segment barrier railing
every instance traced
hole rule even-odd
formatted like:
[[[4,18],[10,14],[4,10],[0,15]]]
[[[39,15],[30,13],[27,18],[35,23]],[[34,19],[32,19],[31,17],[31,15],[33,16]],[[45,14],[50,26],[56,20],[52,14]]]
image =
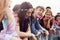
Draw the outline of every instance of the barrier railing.
[[[37,40],[48,40],[48,36],[46,36],[43,34],[40,35],[35,37],[37,37]]]
[[[50,37],[49,36],[46,36],[44,34],[41,34],[42,35],[36,36],[37,37],[37,40],[60,40],[60,30],[59,29],[56,30],[56,34],[54,34],[51,32],[51,35],[49,33]],[[52,37],[50,38],[50,37]]]
[[[58,28],[56,31],[56,34],[53,35],[53,40],[60,40],[60,30]]]

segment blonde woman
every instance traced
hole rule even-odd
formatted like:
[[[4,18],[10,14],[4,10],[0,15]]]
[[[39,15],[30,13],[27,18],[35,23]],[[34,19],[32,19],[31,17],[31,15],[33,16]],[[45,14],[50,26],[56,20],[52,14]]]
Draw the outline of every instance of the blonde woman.
[[[3,25],[3,29],[0,33],[0,40],[21,40],[15,30],[16,24],[14,17],[12,13],[9,8],[11,1],[12,0],[0,0],[0,21],[2,21]]]

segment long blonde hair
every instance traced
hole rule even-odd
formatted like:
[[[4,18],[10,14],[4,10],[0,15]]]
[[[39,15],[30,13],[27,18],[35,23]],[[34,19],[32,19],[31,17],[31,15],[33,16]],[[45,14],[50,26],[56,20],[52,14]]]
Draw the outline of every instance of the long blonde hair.
[[[1,14],[5,11],[6,11],[7,8],[9,8],[10,4],[9,5],[10,1],[11,0],[0,0],[0,14]]]

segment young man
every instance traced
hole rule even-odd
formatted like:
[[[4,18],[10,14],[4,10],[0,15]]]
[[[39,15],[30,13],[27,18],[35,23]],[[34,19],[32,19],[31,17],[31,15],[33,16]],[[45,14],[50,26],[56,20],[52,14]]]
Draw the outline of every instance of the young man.
[[[60,29],[60,15],[56,15],[55,17],[56,23],[54,26],[55,29]]]
[[[47,31],[40,25],[38,20],[36,19],[38,18],[42,18],[42,14],[44,10],[45,9],[41,6],[38,6],[34,11],[34,13],[32,15],[31,21],[32,19],[31,24],[31,32],[36,35],[40,35],[42,33],[40,32],[45,32],[46,35],[49,35],[48,31]]]
[[[37,6],[36,9],[37,9],[36,13],[38,13],[38,15],[37,20],[38,20],[42,19],[44,11],[44,7],[42,6]]]

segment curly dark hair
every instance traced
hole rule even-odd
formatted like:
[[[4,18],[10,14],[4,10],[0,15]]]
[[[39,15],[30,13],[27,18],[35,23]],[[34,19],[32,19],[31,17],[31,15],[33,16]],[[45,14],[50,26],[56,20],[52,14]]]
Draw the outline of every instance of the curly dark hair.
[[[20,10],[19,15],[18,15],[21,20],[23,18],[24,20],[25,16],[25,15],[27,11],[29,8],[33,8],[34,7],[30,4],[32,3],[27,2],[23,2],[20,6]]]
[[[22,23],[23,25],[25,17],[25,16],[28,9],[33,8],[32,4],[28,2],[23,2],[20,6],[20,11],[18,15],[19,19],[19,23],[23,22]]]

